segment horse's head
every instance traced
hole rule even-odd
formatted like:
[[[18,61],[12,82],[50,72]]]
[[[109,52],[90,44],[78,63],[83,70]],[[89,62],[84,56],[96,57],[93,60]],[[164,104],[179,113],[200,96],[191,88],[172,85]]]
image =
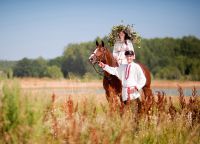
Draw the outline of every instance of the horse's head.
[[[97,63],[101,61],[104,62],[105,61],[105,57],[106,49],[104,46],[104,42],[102,41],[100,45],[96,40],[96,48],[93,53],[89,56],[89,61],[93,64]]]

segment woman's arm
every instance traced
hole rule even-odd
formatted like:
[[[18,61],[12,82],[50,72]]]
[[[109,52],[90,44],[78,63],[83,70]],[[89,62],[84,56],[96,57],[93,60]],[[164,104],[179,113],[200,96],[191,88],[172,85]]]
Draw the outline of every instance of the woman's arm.
[[[128,50],[133,50],[134,53],[134,48],[132,43],[129,39],[127,42],[128,46]]]
[[[118,53],[117,48],[117,44],[115,42],[113,49],[113,57],[116,59],[118,59]]]

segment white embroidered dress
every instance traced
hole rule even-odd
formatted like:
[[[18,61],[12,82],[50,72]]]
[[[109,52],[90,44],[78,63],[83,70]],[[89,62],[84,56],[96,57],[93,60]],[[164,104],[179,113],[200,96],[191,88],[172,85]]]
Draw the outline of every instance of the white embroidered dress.
[[[126,50],[130,50],[134,51],[133,45],[131,41],[129,40],[127,40],[127,44],[124,43],[126,42],[122,42],[119,40],[117,41],[116,41],[115,45],[114,43],[113,54],[114,58],[116,58],[118,62],[119,65],[123,64],[127,64],[127,61],[125,56],[125,52]],[[134,58],[135,60],[135,56],[134,54]]]
[[[129,64],[123,64],[118,67],[111,67],[107,65],[104,65],[106,66],[102,69],[113,75],[115,75],[121,80],[122,84],[122,100],[124,101],[128,100],[128,94],[127,92],[128,88],[132,88],[135,87],[139,90],[132,93],[130,95],[130,100],[135,99],[139,97],[140,97],[140,92],[139,92],[145,84],[146,83],[146,79],[144,74],[140,66],[137,64],[133,62]]]

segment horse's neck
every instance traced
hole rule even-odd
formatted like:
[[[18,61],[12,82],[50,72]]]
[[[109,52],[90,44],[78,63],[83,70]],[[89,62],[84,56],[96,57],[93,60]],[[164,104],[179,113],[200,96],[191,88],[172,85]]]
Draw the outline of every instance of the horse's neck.
[[[108,51],[106,53],[106,62],[104,62],[110,66],[114,67],[118,66],[117,62],[114,58],[112,54]]]

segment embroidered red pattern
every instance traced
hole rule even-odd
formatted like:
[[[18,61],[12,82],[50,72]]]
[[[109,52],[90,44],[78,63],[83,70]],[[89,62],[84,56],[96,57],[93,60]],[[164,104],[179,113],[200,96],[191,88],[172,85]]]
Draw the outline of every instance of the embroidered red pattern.
[[[131,65],[129,63],[126,68],[125,75],[125,79],[127,80],[129,78],[130,70]]]

